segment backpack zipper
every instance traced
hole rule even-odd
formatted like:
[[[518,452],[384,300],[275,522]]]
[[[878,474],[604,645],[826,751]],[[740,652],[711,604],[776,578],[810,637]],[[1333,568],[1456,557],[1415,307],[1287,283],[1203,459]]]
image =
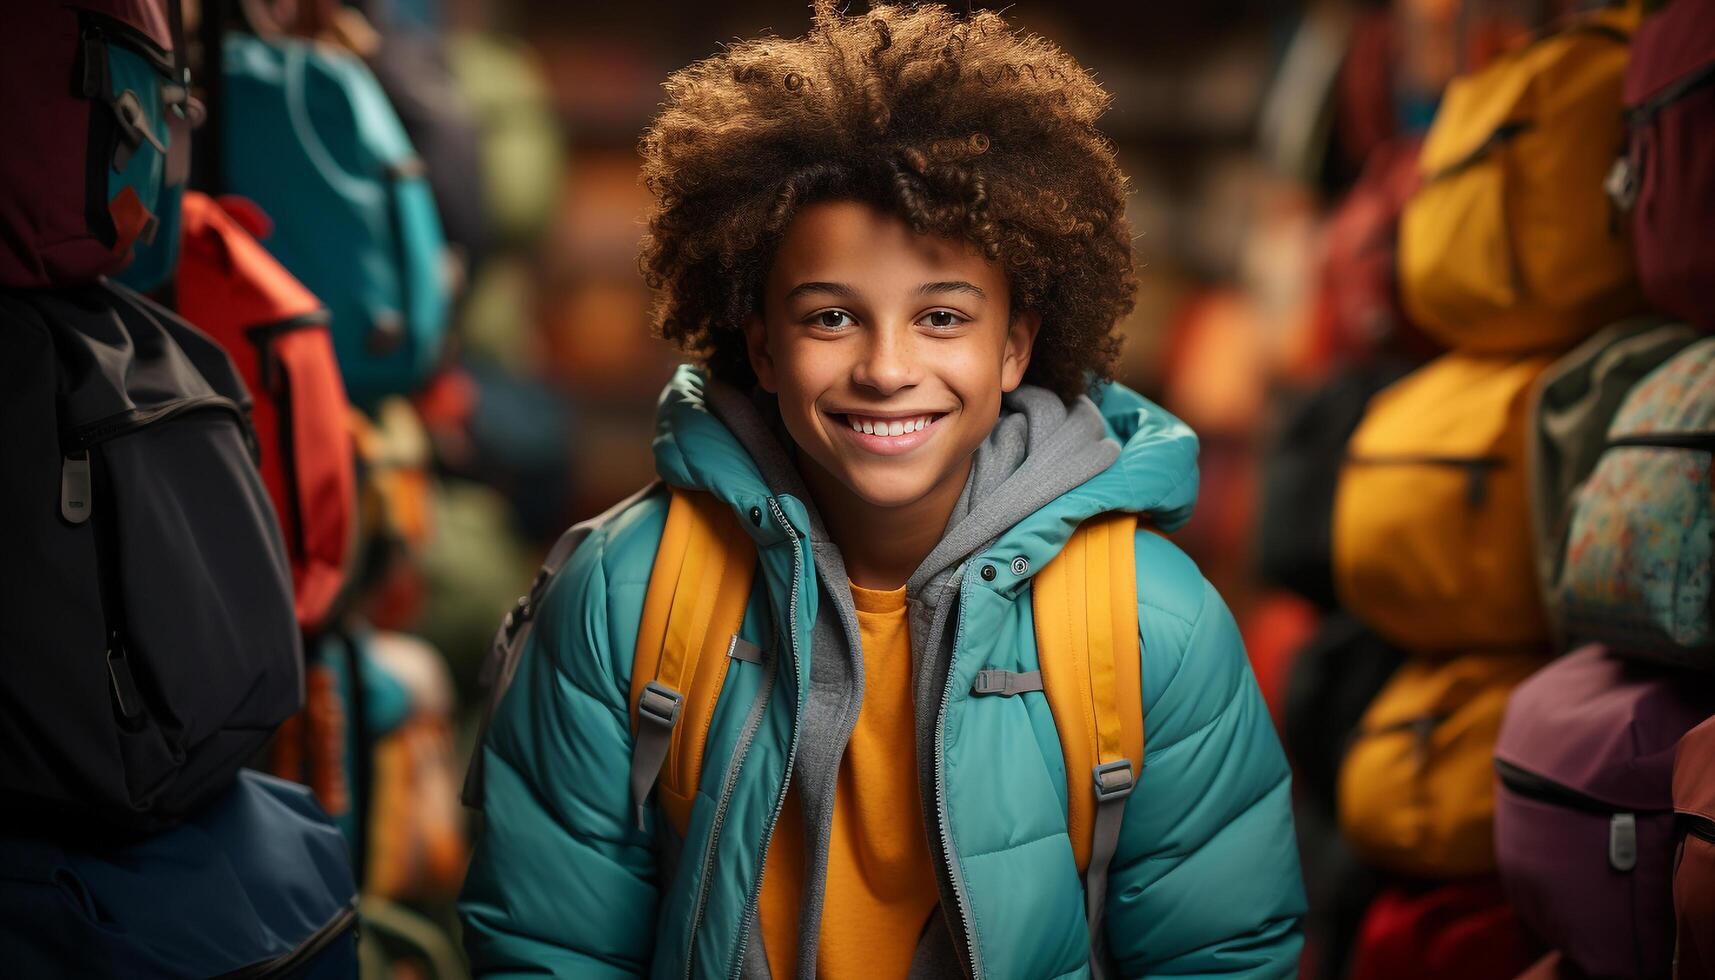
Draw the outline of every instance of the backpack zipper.
[[[1608,818],[1607,856],[1610,867],[1615,871],[1626,873],[1635,869],[1638,859],[1637,819],[1639,815],[1650,815],[1670,812],[1665,809],[1637,809],[1613,805],[1496,757],[1494,767],[1502,786],[1523,797],[1553,806]]]
[[[329,320],[325,309],[258,325],[245,331],[245,336],[256,346],[259,372],[263,385],[276,401],[275,422],[287,500],[291,541],[296,557],[307,556],[308,548],[296,456],[295,424],[291,376],[274,352],[273,341],[281,335],[305,329],[327,327]]]
[[[1608,803],[1502,759],[1496,758],[1493,766],[1502,785],[1521,796],[1540,802],[1603,816],[1621,813],[1641,813],[1666,812],[1666,810],[1638,810]]]
[[[1715,821],[1699,815],[1680,813],[1680,817],[1685,823],[1685,832],[1711,844],[1715,844]]]
[[[1663,110],[1715,81],[1715,61],[1693,71],[1671,83],[1656,95],[1635,107],[1626,110],[1626,118],[1631,127],[1636,128],[1648,123]]]
[[[222,975],[217,980],[268,980],[286,975],[325,950],[347,932],[358,926],[358,913],[355,905],[347,905],[331,920],[291,951],[273,959],[241,968]]]
[[[1426,466],[1464,469],[1467,475],[1466,498],[1467,505],[1473,508],[1481,507],[1487,500],[1487,481],[1491,473],[1508,465],[1506,457],[1495,455],[1467,457],[1433,454],[1410,454],[1375,456],[1348,454],[1345,458],[1346,465],[1369,466]]]
[[[1604,445],[1604,450],[1619,448],[1643,448],[1680,449],[1692,451],[1715,451],[1715,432],[1648,432],[1618,436],[1608,439]]]
[[[255,438],[244,413],[230,400],[220,396],[198,396],[148,410],[134,409],[70,430],[64,440],[77,448],[63,454],[60,511],[69,524],[91,523],[96,546],[98,586],[105,623],[105,655],[110,681],[110,696],[122,728],[134,732],[143,729],[150,714],[129,660],[126,646],[127,628],[122,584],[119,580],[119,544],[112,516],[100,514],[94,506],[95,487],[99,483],[104,493],[111,494],[111,480],[103,467],[98,471],[95,448],[105,441],[196,411],[221,410],[237,416],[253,452]]]
[[[80,449],[87,450],[99,444],[155,424],[162,423],[192,412],[205,411],[219,411],[232,415],[237,422],[248,447],[254,457],[256,447],[254,431],[247,414],[232,400],[222,395],[204,395],[184,398],[149,409],[131,409],[70,429],[68,441]]]

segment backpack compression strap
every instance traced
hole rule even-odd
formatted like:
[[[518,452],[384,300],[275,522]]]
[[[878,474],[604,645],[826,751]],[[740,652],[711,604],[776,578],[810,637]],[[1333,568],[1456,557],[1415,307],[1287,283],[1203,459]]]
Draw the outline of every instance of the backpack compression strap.
[[[1075,532],[1062,552],[1039,572],[1033,584],[1033,606],[1043,690],[1049,702],[1065,758],[1068,786],[1069,831],[1077,863],[1084,876],[1093,975],[1105,975],[1101,956],[1108,867],[1116,850],[1126,801],[1132,791],[1143,759],[1144,741],[1135,557],[1136,515],[1108,514],[1089,520]]]
[[[634,736],[629,785],[639,831],[645,829],[646,800],[659,779],[658,799],[670,821],[682,832],[687,825],[698,782],[710,721],[727,673],[728,659],[755,660],[759,651],[738,636],[754,578],[756,548],[727,504],[707,493],[674,489],[644,601],[631,677],[631,720]]]

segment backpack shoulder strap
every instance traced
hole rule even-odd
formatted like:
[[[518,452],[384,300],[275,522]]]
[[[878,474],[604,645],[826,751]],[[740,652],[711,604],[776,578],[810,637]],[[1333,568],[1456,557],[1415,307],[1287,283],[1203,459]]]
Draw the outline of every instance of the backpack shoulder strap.
[[[738,636],[754,578],[757,552],[729,505],[706,493],[674,489],[646,593],[631,676],[631,723],[634,734],[629,783],[639,830],[645,827],[645,803],[659,783],[657,798],[668,818],[682,835],[688,822],[700,775],[709,725],[726,676],[729,658],[755,660],[759,651]]]
[[[1068,785],[1069,830],[1078,867],[1084,875],[1092,970],[1100,978],[1101,926],[1105,904],[1108,866],[1116,850],[1126,800],[1133,788],[1143,760],[1144,740],[1135,556],[1136,515],[1119,513],[1098,516],[1079,527],[1059,555],[1040,571],[1033,582],[1033,608],[1042,685],[1063,747]]]

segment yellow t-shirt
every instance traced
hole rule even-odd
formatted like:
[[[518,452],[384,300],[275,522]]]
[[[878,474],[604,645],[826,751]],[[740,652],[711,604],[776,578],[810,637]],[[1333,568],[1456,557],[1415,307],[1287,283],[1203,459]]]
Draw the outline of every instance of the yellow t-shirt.
[[[865,666],[861,709],[838,774],[816,969],[819,977],[905,977],[921,932],[938,902],[938,891],[921,816],[915,748],[911,658],[904,587],[889,592],[852,586]],[[796,787],[792,787],[779,817],[765,865],[759,903],[760,924],[770,971],[775,978],[794,977],[804,857],[803,818]]]

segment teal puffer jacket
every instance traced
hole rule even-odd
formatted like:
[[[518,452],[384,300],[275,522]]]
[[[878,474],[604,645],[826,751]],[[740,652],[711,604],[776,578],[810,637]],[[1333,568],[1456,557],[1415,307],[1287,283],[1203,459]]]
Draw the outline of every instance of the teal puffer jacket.
[[[632,742],[627,702],[636,631],[668,501],[664,492],[649,495],[597,526],[553,581],[484,744],[485,817],[460,904],[471,963],[481,975],[737,977],[756,910],[765,845],[771,836],[805,688],[816,585],[804,502],[769,489],[735,437],[706,409],[699,374],[683,369],[662,398],[655,450],[658,472],[668,484],[708,491],[746,515],[773,515],[747,527],[758,544],[759,575],[743,630],[746,640],[790,636],[793,673],[734,660],[713,718],[700,790],[683,842],[653,814],[651,832],[635,830],[627,780]],[[1110,872],[1104,933],[1120,976],[1281,977],[1295,972],[1304,902],[1291,815],[1287,766],[1227,607],[1185,554],[1157,534],[1139,531],[1136,549],[1146,753]],[[1196,439],[1181,422],[1117,384],[1106,388],[1099,407],[1122,451],[1111,467],[1014,526],[981,555],[998,574],[963,576],[957,635],[935,744],[945,788],[936,802],[952,842],[967,960],[983,978],[1044,978],[1088,975],[1089,937],[1067,823],[1065,765],[1043,695],[970,697],[976,671],[1036,669],[1029,575],[1056,555],[1079,522],[1108,511],[1146,512],[1157,527],[1174,528],[1187,518],[1196,493]]]

